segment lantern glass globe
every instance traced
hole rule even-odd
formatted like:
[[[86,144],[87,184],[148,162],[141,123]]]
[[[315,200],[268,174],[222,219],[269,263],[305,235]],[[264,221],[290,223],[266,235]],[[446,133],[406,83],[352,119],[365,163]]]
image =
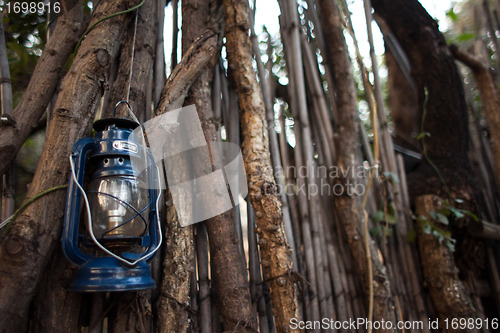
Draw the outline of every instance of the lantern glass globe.
[[[112,247],[114,242],[118,245],[125,245],[122,243],[134,243],[147,232],[147,228],[148,214],[150,209],[148,191],[146,184],[139,178],[121,175],[96,178],[89,185],[88,194],[91,211],[91,227],[87,218],[87,228],[91,228],[94,234],[97,239],[106,243]]]

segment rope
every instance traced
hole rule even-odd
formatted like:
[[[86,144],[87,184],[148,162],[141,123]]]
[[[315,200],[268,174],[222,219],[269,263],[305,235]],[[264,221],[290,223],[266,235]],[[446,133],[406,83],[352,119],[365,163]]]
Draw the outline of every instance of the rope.
[[[138,11],[136,11],[135,16],[134,31],[132,45],[131,58],[129,72],[127,95],[126,101],[130,103],[129,96],[130,98],[131,81],[132,83],[133,66],[135,53],[135,46],[137,31],[138,15]]]
[[[366,209],[366,205],[368,200],[368,196],[374,182],[376,168],[378,169],[380,157],[379,138],[379,134],[377,124],[377,107],[373,95],[372,87],[368,77],[368,72],[365,70],[363,74],[367,83],[365,88],[367,91],[367,97],[369,101],[371,112],[373,132],[374,132],[374,165],[370,167],[369,177],[366,189],[362,199],[361,209],[364,221],[363,228],[364,248],[366,256],[366,260],[368,275],[369,298],[368,313],[368,321],[372,322],[374,307],[374,290],[373,285],[374,281],[371,251],[369,244],[370,242],[368,224],[368,213]],[[371,333],[372,330],[370,326],[367,332]]]

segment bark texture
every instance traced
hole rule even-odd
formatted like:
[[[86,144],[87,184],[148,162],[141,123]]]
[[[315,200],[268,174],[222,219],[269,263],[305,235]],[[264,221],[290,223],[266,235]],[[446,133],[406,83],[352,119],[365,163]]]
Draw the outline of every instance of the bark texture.
[[[64,72],[64,67],[70,54],[74,51],[75,45],[87,27],[88,19],[84,14],[83,6],[77,1],[63,14],[59,16],[54,31],[45,47],[42,55],[38,61],[22,99],[13,112],[11,121],[7,124],[2,125],[0,133],[0,176],[4,174],[9,166],[13,163],[18,151],[34,128],[38,127],[38,122],[52,98],[58,83]]]
[[[455,265],[452,251],[443,243],[438,241],[435,235],[425,233],[419,227],[418,236],[418,242],[425,281],[426,281],[433,303],[439,316],[441,325],[443,325],[445,319],[456,318],[476,318],[478,317],[471,300],[462,283],[458,276],[458,270]],[[418,216],[424,216],[431,221],[430,211],[438,212],[442,207],[444,201],[439,197],[435,195],[424,195],[416,198],[416,212]],[[440,326],[443,332],[477,332],[480,330],[454,330],[452,329],[446,330],[444,326]],[[439,228],[446,229],[446,226],[439,224]],[[434,221],[437,225],[440,222]]]
[[[73,278],[76,267],[65,258],[61,247],[55,249],[49,264],[41,278],[39,290],[32,302],[33,312],[30,316],[31,318],[31,332],[35,333],[52,332],[57,333],[76,332],[80,329],[79,316],[82,299],[82,294],[70,292],[69,288]]]
[[[213,278],[215,282],[217,294],[214,298],[217,307],[221,315],[221,319],[225,331],[240,332],[248,332],[255,331],[257,327],[256,316],[252,309],[249,286],[246,277],[246,270],[244,254],[240,250],[234,215],[231,210],[209,219],[204,222],[208,233]],[[220,51],[223,16],[222,7],[220,1],[191,0],[183,2],[183,51],[187,49],[197,37],[207,29],[212,29],[218,33],[218,49]],[[214,73],[214,67],[219,58],[220,52],[215,52],[190,89],[185,105],[195,104],[207,144],[221,140],[217,133],[220,126],[215,118],[212,106],[212,80]],[[216,162],[221,160],[220,152],[215,149],[211,149],[212,161],[205,161],[206,165],[212,165],[212,170],[222,167]]]
[[[479,216],[481,212],[482,202],[471,167],[468,154],[468,145],[469,139],[467,110],[462,82],[453,56],[435,22],[417,0],[372,0],[375,12],[383,18],[397,39],[409,61],[413,80],[417,91],[418,103],[418,120],[422,132],[430,133],[423,140],[422,146],[425,157],[416,169],[407,176],[410,196],[414,200],[422,195],[434,194],[453,202],[453,197],[463,199],[462,208],[466,208]],[[432,256],[436,256],[452,270],[451,266],[458,264],[462,270],[460,276],[479,275],[485,260],[484,243],[469,237],[462,228],[470,222],[467,218],[451,222],[451,230],[457,242],[457,249],[455,254],[456,262],[448,260],[446,253],[435,247]],[[465,290],[462,301],[466,302],[466,292],[476,293],[476,286],[470,285],[471,290]],[[459,303],[456,303],[455,314],[463,311]],[[441,317],[447,317],[450,310],[442,309]],[[432,255],[427,252],[421,254],[423,258]],[[437,298],[433,298],[434,303],[442,301]],[[437,310],[441,311],[438,305],[434,304]]]
[[[196,39],[185,53],[179,64],[175,68],[169,77],[163,89],[156,111],[156,115],[180,108],[183,104],[190,88],[204,67],[210,62],[217,47],[218,39],[215,33],[210,30],[206,30],[201,36]]]
[[[182,333],[187,331],[189,327],[189,314],[190,278],[192,270],[194,254],[192,226],[181,228],[171,197],[167,197],[167,212],[164,243],[165,255],[163,263],[163,279],[161,285],[161,289],[157,304],[158,314],[158,330],[163,333],[176,332]],[[206,31],[203,35],[197,38],[185,53],[181,61],[169,77],[163,89],[156,113],[158,115],[182,107],[189,89],[203,69],[216,54],[218,37],[211,31]]]
[[[156,14],[154,1],[147,1],[141,7],[131,14],[132,18],[129,24],[120,49],[120,56],[117,60],[118,71],[112,86],[110,102],[107,108],[101,111],[101,119],[112,117],[114,108],[119,101],[128,100],[131,106],[132,111],[139,119],[146,114],[146,97],[153,64],[155,34]],[[113,294],[111,303],[113,307],[108,316],[109,324],[109,332],[123,333],[149,330],[151,319],[150,292],[127,292]],[[115,116],[132,119],[126,107],[118,107]],[[136,18],[137,14],[137,26],[135,30]]]
[[[251,202],[255,210],[256,222],[262,261],[270,285],[273,309],[277,332],[291,332],[290,319],[299,317],[299,309],[296,294],[294,276],[292,272],[291,252],[285,234],[280,200],[276,192],[276,188],[270,156],[264,105],[260,88],[256,80],[255,72],[252,66],[252,53],[249,33],[249,12],[248,3],[244,1],[224,0],[226,46],[228,57],[228,73],[235,86],[238,93],[242,131],[242,150],[244,159]]]
[[[43,150],[35,175],[28,191],[27,198],[31,198],[44,190],[66,183],[68,179],[69,168],[66,162],[76,140],[88,134],[94,117],[97,104],[105,89],[110,65],[118,53],[119,45],[116,41],[121,37],[130,17],[126,15],[119,15],[96,26],[83,41],[70,69],[61,84],[61,90],[54,109]],[[57,191],[44,196],[30,205],[15,221],[0,248],[0,281],[0,327],[3,332],[12,332],[18,324],[27,322],[27,311],[42,272],[45,268],[54,248],[58,244],[61,230],[65,198],[65,191]],[[93,22],[104,17],[131,7],[137,3],[136,1],[110,1],[101,3],[96,7]]]
[[[443,36],[439,31],[436,23],[427,13],[418,1],[394,0],[371,0],[376,13],[382,17],[394,34],[409,60],[411,67],[411,71],[417,91],[418,113],[417,122],[421,124],[424,107],[426,111],[426,116],[422,125],[423,130],[431,135],[425,138],[428,153],[430,158],[439,168],[449,187],[467,187],[471,175],[469,162],[467,154],[468,146],[468,139],[467,112],[463,89],[455,62]],[[427,162],[423,162],[417,171],[409,176],[410,193],[415,197],[422,194],[443,192],[442,183],[438,178],[435,172]]]
[[[335,104],[336,112],[336,139],[337,165],[347,178],[337,180],[343,184],[354,184],[360,181],[355,179],[351,170],[355,170],[360,165],[358,132],[359,124],[357,109],[356,91],[352,75],[352,65],[349,58],[341,24],[342,20],[337,5],[333,2],[318,2],[320,22],[326,40],[326,62],[331,69],[333,80],[333,86],[336,96]],[[369,280],[368,272],[367,255],[363,242],[364,237],[361,231],[361,204],[358,197],[345,194],[334,198],[334,203],[339,222],[346,235],[347,241],[354,260],[356,270],[362,277],[365,295],[368,295],[369,282],[373,284],[374,301],[373,308],[374,320],[391,320],[395,319],[394,307],[389,280],[384,266],[379,263],[379,259],[375,254],[371,255],[373,264],[373,281]]]
[[[494,170],[497,184],[498,187],[500,183],[500,100],[494,79],[490,72],[487,60],[478,58],[478,57],[465,52],[452,45],[450,49],[455,57],[473,70],[472,71],[481,96],[482,106],[488,121],[490,137],[490,141],[493,157]]]
[[[412,150],[419,150],[420,145],[417,139],[420,129],[418,118],[418,113],[417,98],[410,84],[400,68],[392,53],[387,51],[388,49],[386,46],[385,60],[388,71],[388,104],[394,125],[394,139],[395,143]]]
[[[157,304],[158,310],[158,332],[163,333],[177,332],[182,333],[187,332],[189,327],[189,313],[190,278],[192,270],[194,257],[193,231],[191,226],[181,227],[177,215],[175,208],[172,203],[172,198],[168,197],[164,243],[165,255],[163,262],[163,267],[161,289]]]
[[[157,15],[155,11],[155,5],[153,1],[146,1],[143,6],[137,10],[137,27],[134,41],[134,32],[135,18],[132,19],[128,28],[126,36],[121,49],[121,55],[119,60],[117,77],[114,82],[111,95],[110,106],[114,106],[118,101],[129,99],[132,110],[139,119],[146,111],[146,100],[147,88],[152,70],[154,58],[155,27],[156,23],[155,19]],[[112,116],[113,107],[103,111],[103,118]],[[125,108],[120,108],[117,112],[117,116],[127,117]],[[131,55],[134,48],[134,53],[133,60]],[[133,64],[131,68],[132,59]]]

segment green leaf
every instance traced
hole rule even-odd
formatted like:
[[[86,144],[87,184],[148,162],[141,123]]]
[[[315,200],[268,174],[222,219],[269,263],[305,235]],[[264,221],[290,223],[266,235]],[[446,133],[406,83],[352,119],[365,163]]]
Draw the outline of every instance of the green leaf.
[[[432,231],[431,225],[429,223],[425,223],[422,227],[422,231],[426,234],[430,234]]]
[[[465,211],[465,214],[469,216],[474,219],[474,221],[478,222],[479,220],[478,216],[473,213],[469,211]]]
[[[437,213],[439,213],[446,216],[450,216],[451,214],[450,210],[447,208],[443,208]]]
[[[437,219],[438,220],[443,224],[446,225],[450,224],[449,223],[447,216],[444,215],[440,213],[436,213]]]
[[[380,226],[378,226],[371,228],[369,231],[370,235],[373,237],[379,236],[381,232],[381,230]]]
[[[399,177],[394,173],[389,171],[385,171],[384,173],[383,171],[384,176],[391,182],[395,184],[399,184]]]
[[[442,242],[444,239],[443,233],[442,235],[438,230],[433,230],[432,233],[438,240],[440,242]]]
[[[395,215],[391,214],[388,214],[387,216],[387,220],[386,222],[390,224],[395,224],[397,222],[396,219]]]
[[[447,239],[445,243],[448,248],[453,252],[455,251],[455,246],[456,240],[454,239]]]
[[[430,132],[421,132],[419,135],[418,133],[417,140],[421,140],[426,137],[430,137],[431,136]]]
[[[379,222],[384,221],[384,212],[380,210],[371,215],[373,221],[375,222]]]
[[[456,37],[456,40],[459,42],[466,42],[474,39],[475,38],[475,34],[473,33],[464,33]]]
[[[449,9],[446,13],[446,16],[451,19],[452,22],[456,22],[458,19],[457,14],[455,13],[453,8]]]
[[[419,222],[428,223],[428,221],[427,217],[426,217],[422,215],[420,215],[417,219]]]
[[[453,214],[455,217],[455,218],[459,219],[464,217],[463,210],[452,207],[449,207],[449,209]]]
[[[386,217],[384,211],[380,210],[378,210],[378,211],[371,215],[372,220],[375,222],[379,223],[386,222],[390,224],[395,224],[396,222],[396,218],[394,214],[395,213],[389,213]],[[387,217],[387,221],[386,219]]]

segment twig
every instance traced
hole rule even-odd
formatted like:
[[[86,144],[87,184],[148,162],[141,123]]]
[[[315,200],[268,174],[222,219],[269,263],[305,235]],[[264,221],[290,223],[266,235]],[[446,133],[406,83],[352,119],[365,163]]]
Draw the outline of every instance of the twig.
[[[42,192],[41,192],[35,196],[24,202],[21,207],[18,208],[14,213],[14,214],[2,222],[0,224],[0,229],[14,221],[17,217],[25,208],[38,199],[45,195],[54,191],[67,188],[67,184],[63,185],[62,185],[51,188]]]

